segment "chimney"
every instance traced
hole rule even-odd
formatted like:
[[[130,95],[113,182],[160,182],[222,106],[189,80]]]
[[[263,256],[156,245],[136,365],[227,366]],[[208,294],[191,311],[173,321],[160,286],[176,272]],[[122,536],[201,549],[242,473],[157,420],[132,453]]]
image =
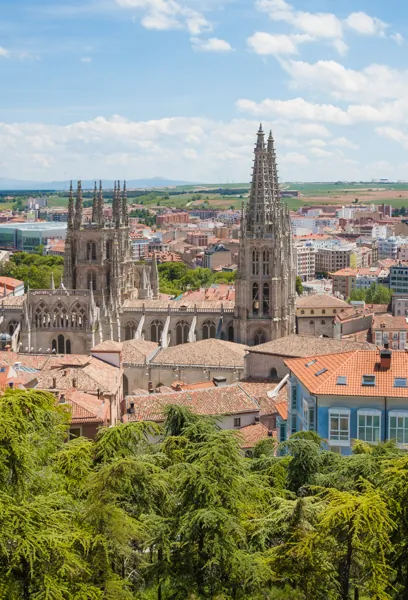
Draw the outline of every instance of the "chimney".
[[[153,383],[154,382],[150,381],[148,383],[148,390],[149,394],[153,394],[154,392]]]
[[[55,388],[56,388],[56,377],[53,377],[52,380],[52,387]]]
[[[385,349],[384,349],[380,351],[380,368],[383,370],[389,370],[391,367],[391,360],[392,354],[391,350]]]

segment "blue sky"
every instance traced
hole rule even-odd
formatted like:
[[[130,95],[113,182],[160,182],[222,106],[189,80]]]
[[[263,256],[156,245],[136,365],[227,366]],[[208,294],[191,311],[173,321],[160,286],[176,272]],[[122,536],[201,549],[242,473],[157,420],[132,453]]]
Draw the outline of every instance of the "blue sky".
[[[259,120],[274,131],[282,180],[322,180],[387,178],[408,179],[408,4],[399,0],[358,0],[341,2],[330,0],[153,0],[0,0],[0,177],[33,179],[162,177],[205,182],[247,181],[250,177],[252,148]]]

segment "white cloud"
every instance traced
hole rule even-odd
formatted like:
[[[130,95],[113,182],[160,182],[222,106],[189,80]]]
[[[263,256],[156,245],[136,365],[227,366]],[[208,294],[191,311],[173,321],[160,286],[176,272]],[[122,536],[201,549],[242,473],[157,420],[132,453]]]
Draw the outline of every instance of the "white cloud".
[[[376,133],[380,136],[389,139],[398,143],[403,147],[408,149],[408,135],[400,130],[390,127],[376,127]]]
[[[211,38],[207,40],[203,40],[198,38],[191,38],[192,46],[194,50],[204,52],[229,52],[233,50],[232,46],[226,41],[221,39],[215,38]]]
[[[80,60],[80,62],[85,63],[90,63],[92,62],[92,58],[90,57],[81,57]]]
[[[259,124],[259,120],[235,119],[227,122],[210,119],[179,117],[145,121],[133,121],[117,115],[110,118],[100,117],[87,121],[74,122],[64,126],[38,123],[0,123],[0,160],[3,176],[20,179],[51,180],[70,178],[145,178],[159,175],[175,179],[209,182],[246,181],[250,179],[253,149]],[[307,148],[309,139],[331,139],[331,134],[322,123],[300,123],[295,128],[289,120],[264,121],[265,130],[272,128],[275,137],[282,179],[307,179],[312,176],[310,172],[301,172],[302,166],[308,164],[309,160],[298,148]],[[336,178],[341,178],[344,173],[339,173]]]
[[[330,41],[340,54],[344,54],[347,48],[343,38],[343,28],[341,20],[335,15],[331,13],[312,13],[295,10],[295,8],[284,0],[257,0],[256,5],[259,10],[267,13],[272,20],[284,22],[292,26],[295,30],[306,34],[315,41],[320,40]]]
[[[354,150],[358,150],[359,146],[351,141],[344,137],[339,137],[330,141],[329,144],[336,147],[349,149]]]
[[[10,56],[10,52],[5,48],[0,46],[0,57],[7,58]]]
[[[115,0],[116,4],[125,9],[133,9],[141,14],[141,24],[147,29],[165,30],[178,29],[187,29],[191,34],[195,36],[212,29],[212,26],[202,13],[178,2],[174,0]]]
[[[408,116],[408,104],[404,99],[375,106],[363,104],[352,104],[344,109],[333,104],[319,104],[309,102],[299,97],[291,100],[282,100],[266,99],[260,102],[256,102],[248,99],[241,99],[236,102],[237,109],[242,112],[258,116],[262,118],[266,116],[270,118],[279,117],[295,121],[309,121],[331,123],[339,125],[351,125],[356,123],[371,122],[375,123],[404,121]]]
[[[263,55],[277,55],[298,54],[298,49],[295,41],[290,35],[274,34],[274,35],[257,31],[254,35],[248,38],[247,43],[250,48],[258,54]]]
[[[318,147],[312,147],[310,150],[310,154],[311,154],[318,158],[328,158],[332,156],[333,156],[333,152],[328,151]]]
[[[363,35],[376,36],[385,37],[386,29],[390,26],[376,17],[372,17],[361,11],[362,12],[355,12],[350,14],[345,21],[348,27],[359,33]]]
[[[321,60],[315,63],[308,63],[304,61],[288,60],[281,60],[282,66],[292,78],[292,86],[312,88],[314,92],[321,91],[341,100],[373,103],[391,99],[406,99],[408,92],[408,71],[404,70],[394,69],[386,65],[372,64],[359,71],[347,68],[343,65],[335,61],[327,61]]]
[[[395,33],[390,36],[393,41],[398,45],[401,46],[404,44],[405,40],[405,38],[399,33]]]

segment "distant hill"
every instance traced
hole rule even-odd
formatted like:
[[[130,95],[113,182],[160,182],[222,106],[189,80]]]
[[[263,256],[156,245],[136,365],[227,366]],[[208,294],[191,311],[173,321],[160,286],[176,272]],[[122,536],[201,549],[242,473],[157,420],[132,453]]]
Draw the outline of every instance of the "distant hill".
[[[33,181],[4,178],[0,178],[0,190],[8,190],[12,191],[17,190],[35,190],[50,191],[52,190],[59,191],[69,190],[69,181]],[[164,179],[166,178],[155,177],[150,179],[130,180],[127,181],[127,188],[150,188],[171,187],[181,185],[192,185],[192,182]],[[94,180],[83,180],[82,185],[84,189],[90,189],[94,187]],[[113,188],[114,180],[101,180],[105,189]],[[75,180],[74,185],[77,185]]]

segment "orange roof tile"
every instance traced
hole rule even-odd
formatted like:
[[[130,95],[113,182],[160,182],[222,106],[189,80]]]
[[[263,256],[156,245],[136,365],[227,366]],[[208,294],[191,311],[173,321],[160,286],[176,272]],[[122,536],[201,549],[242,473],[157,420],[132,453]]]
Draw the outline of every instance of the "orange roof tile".
[[[408,370],[408,353],[401,351],[393,351],[391,357],[391,367],[386,370],[380,368],[380,350],[368,351],[358,351],[314,357],[290,359],[284,361],[287,366],[306,387],[313,394],[325,395],[352,396],[408,398],[408,387],[394,387],[394,378],[407,378]],[[375,386],[363,385],[363,375],[375,375]],[[341,385],[336,382],[339,376],[346,377],[346,385]]]
[[[241,448],[245,449],[249,449],[254,447],[258,442],[269,437],[276,437],[276,432],[269,432],[266,426],[261,423],[256,423],[243,427],[239,429],[239,433],[242,439],[241,444]],[[271,433],[273,435],[268,435]]]

